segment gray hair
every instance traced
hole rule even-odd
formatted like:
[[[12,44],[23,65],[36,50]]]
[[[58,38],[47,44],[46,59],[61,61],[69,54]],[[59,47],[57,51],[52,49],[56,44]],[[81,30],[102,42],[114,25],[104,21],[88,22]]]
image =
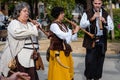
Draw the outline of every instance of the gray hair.
[[[27,7],[29,11],[30,14],[30,7],[28,3],[24,2],[20,2],[16,5],[15,6],[14,13],[13,14],[13,18],[16,19],[20,16],[20,13],[23,8]]]

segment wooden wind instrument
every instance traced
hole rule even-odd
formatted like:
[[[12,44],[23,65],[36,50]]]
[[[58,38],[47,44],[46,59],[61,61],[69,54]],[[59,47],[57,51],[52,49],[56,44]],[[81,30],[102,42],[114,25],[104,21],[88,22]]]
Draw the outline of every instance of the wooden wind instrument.
[[[99,18],[97,19],[99,19],[98,23],[101,31],[102,29],[103,31],[102,21],[100,19],[100,12],[98,11],[96,12],[99,14]]]
[[[46,31],[39,26],[39,28],[48,38],[49,35]],[[34,21],[30,18],[28,19],[35,25],[36,24],[35,21]]]
[[[95,37],[94,34],[92,34],[84,29],[80,28],[82,31],[88,35],[93,39]],[[75,26],[77,26],[77,24],[73,22],[66,18],[64,19],[72,25]]]

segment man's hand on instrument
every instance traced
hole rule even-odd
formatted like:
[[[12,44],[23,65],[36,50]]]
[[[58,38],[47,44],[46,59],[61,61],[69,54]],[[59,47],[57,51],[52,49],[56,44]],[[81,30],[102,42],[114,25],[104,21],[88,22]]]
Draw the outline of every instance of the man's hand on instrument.
[[[89,20],[92,21],[93,21],[97,18],[99,18],[99,14],[100,13],[96,12],[95,13],[91,19]]]
[[[106,24],[107,23],[104,17],[101,16],[100,19],[102,22]]]

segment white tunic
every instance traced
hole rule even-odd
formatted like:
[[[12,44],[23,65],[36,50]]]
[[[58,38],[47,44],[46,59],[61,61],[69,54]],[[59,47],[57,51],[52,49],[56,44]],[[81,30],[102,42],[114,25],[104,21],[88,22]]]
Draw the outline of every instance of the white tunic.
[[[25,44],[27,44],[29,45],[24,45],[23,49],[19,52],[18,57],[19,63],[23,66],[27,68],[32,67],[34,67],[34,62],[32,58],[31,60],[31,57],[33,53],[33,46],[31,41],[29,37],[28,39],[25,40]],[[32,36],[31,37],[33,41],[33,43],[37,43],[37,41],[36,39],[35,41],[36,37]],[[34,44],[34,47],[38,49],[39,47],[39,45],[38,44]],[[30,43],[31,44],[29,44],[29,43]],[[30,48],[30,49],[29,50],[29,48]]]
[[[23,48],[26,41],[26,38],[28,38],[32,36],[33,37],[38,37],[38,32],[39,32],[35,26],[36,25],[31,24],[33,23],[28,22],[27,25],[21,23],[17,20],[12,20],[8,26],[8,40],[6,41],[6,45],[3,51],[3,53],[1,57],[0,64],[0,73],[2,72],[6,77],[7,75],[9,70],[8,66],[8,62],[14,57],[18,54],[18,59],[21,65],[23,65],[25,67],[33,67],[34,65],[33,66],[33,61],[30,57],[33,51],[34,50],[31,50]],[[12,56],[10,50],[10,48],[12,52]],[[29,39],[28,41],[30,41]]]

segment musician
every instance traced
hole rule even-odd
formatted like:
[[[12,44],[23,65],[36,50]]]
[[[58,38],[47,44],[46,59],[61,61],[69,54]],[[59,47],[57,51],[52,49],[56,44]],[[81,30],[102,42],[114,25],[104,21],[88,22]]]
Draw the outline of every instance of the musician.
[[[84,28],[85,29],[92,34],[93,34],[96,36],[92,39],[89,35],[85,34],[84,36],[83,47],[87,48],[86,49],[85,64],[85,70],[84,74],[87,79],[88,80],[93,80],[91,79],[98,80],[102,77],[103,67],[104,60],[105,56],[105,53],[107,49],[107,33],[111,30],[113,30],[114,26],[113,27],[113,22],[110,16],[102,7],[102,0],[93,0],[92,2],[93,6],[92,9],[90,9],[83,13],[83,15],[81,19],[80,24],[81,28]],[[102,29],[100,29],[100,27],[102,24]],[[99,23],[101,20],[101,24]]]
[[[50,26],[50,36],[49,34],[50,42],[50,54],[49,65],[48,76],[48,80],[73,80],[74,74],[73,65],[73,61],[71,53],[72,51],[71,46],[68,44],[70,43],[73,36],[75,36],[76,32],[78,32],[79,28],[79,26],[76,26],[74,30],[73,31],[67,27],[68,26],[64,24],[63,21],[65,15],[64,10],[62,7],[54,7],[51,12],[51,16],[54,18],[53,22]]]
[[[14,18],[15,19],[11,21],[8,26],[8,38],[6,42],[6,46],[5,47],[1,58],[0,71],[4,76],[8,76],[12,74],[9,71],[8,65],[9,61],[13,58],[15,58],[17,62],[17,67],[14,71],[24,72],[28,73],[31,78],[31,80],[39,80],[36,69],[35,70],[34,59],[32,58],[34,49],[32,45],[32,40],[34,45],[34,46],[37,51],[39,50],[39,46],[38,41],[39,34],[38,33],[40,32],[38,28],[41,25],[36,22],[35,26],[33,23],[29,22],[28,22],[30,11],[30,6],[25,2],[18,2],[20,3],[16,4],[13,15]]]

